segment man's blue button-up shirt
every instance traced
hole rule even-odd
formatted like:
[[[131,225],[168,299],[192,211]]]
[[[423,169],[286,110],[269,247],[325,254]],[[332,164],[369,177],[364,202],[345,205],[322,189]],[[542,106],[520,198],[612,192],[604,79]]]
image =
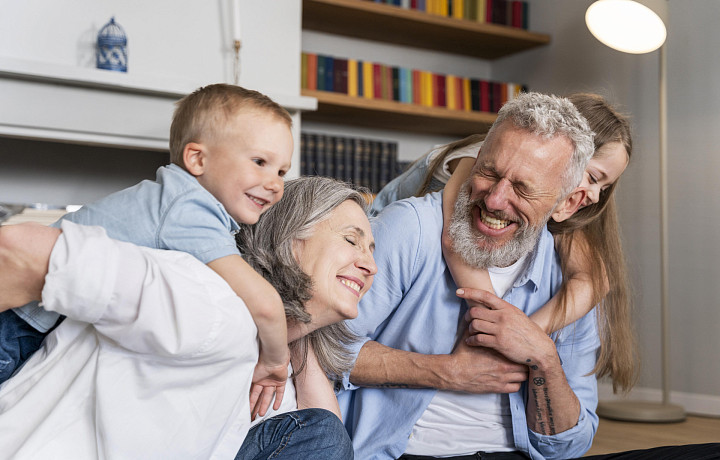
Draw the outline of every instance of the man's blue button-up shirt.
[[[378,271],[372,287],[360,302],[358,318],[349,322],[351,329],[363,338],[354,348],[355,358],[366,341],[373,340],[393,348],[425,354],[447,354],[452,351],[460,318],[464,311],[461,301],[455,294],[456,288],[442,255],[441,243],[442,221],[442,191],[419,198],[413,198],[393,203],[384,209],[372,224],[376,247],[375,255]],[[580,417],[576,426],[564,432],[550,436],[537,434],[528,428],[526,418],[526,388],[509,395],[515,447],[536,459],[572,458],[581,456],[590,448],[598,421],[595,412],[597,401],[596,378],[591,372],[595,364],[599,342],[594,311],[559,332],[556,344],[565,374],[581,405]],[[346,426],[352,437],[357,459],[395,459],[403,454],[413,427],[427,407],[437,389],[356,388],[345,375],[344,389],[339,392],[338,397]],[[524,271],[503,299],[530,315],[548,301],[561,285],[561,272],[550,233],[544,229]]]

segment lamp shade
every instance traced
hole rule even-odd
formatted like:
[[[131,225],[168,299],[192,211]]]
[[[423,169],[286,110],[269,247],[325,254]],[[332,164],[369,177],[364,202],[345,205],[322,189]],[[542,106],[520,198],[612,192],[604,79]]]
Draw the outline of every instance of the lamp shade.
[[[588,29],[602,43],[612,48],[626,53],[639,54],[647,53],[658,49],[665,41],[667,33],[663,19],[666,15],[666,4],[664,0],[657,1],[647,0],[643,1],[623,0],[600,0],[593,3],[586,11],[585,19]]]

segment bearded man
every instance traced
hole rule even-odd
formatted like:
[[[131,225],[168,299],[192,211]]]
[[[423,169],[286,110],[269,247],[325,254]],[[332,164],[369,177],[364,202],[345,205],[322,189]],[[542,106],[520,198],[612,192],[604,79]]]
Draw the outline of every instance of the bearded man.
[[[354,444],[356,459],[490,458],[507,459],[580,457],[591,445],[597,426],[597,387],[593,369],[599,341],[593,313],[560,331],[554,341],[527,317],[549,300],[562,284],[561,272],[550,233],[546,230],[547,219],[562,212],[566,197],[576,187],[593,152],[592,134],[585,120],[567,99],[529,92],[505,104],[489,132],[472,173],[456,203],[451,232],[456,251],[470,264],[489,270],[497,295],[466,289],[459,295],[442,255],[442,192],[396,202],[386,207],[373,224],[378,272],[373,287],[360,303],[358,318],[348,324],[362,339],[355,348],[353,371],[344,380],[338,396],[346,425]],[[471,347],[461,339],[466,328],[459,326],[466,309],[460,296],[483,303],[504,319],[495,325],[499,343],[513,346]]]

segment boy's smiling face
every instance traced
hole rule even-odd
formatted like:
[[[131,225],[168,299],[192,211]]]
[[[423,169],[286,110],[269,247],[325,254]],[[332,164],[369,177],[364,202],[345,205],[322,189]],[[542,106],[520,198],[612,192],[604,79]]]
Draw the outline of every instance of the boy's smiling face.
[[[196,177],[200,184],[218,200],[238,223],[255,224],[262,213],[279,201],[283,194],[284,186],[283,177],[290,167],[293,145],[291,130],[286,122],[271,114],[257,110],[242,111],[229,122],[226,127],[201,144],[191,143],[186,146],[185,163],[188,171]]]

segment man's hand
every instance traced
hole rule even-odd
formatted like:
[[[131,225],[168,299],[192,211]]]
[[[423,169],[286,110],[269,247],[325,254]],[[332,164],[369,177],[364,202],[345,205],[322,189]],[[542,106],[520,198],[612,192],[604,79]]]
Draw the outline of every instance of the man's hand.
[[[54,228],[32,223],[27,223],[0,227],[0,311],[20,306],[34,300],[41,301],[41,295],[48,269],[49,260],[52,249],[61,231]]]
[[[556,350],[553,342],[540,327],[536,324],[522,311],[509,303],[486,291],[465,288],[458,290],[458,296],[483,305],[470,308],[464,317],[469,324],[469,330],[470,336],[466,341],[468,345],[491,348],[515,363],[531,366],[535,363],[544,361],[556,355]]]
[[[518,391],[522,382],[527,381],[528,374],[526,366],[514,363],[493,350],[483,347],[469,346],[466,342],[469,336],[468,327],[461,326],[465,330],[464,334],[449,358],[451,362],[449,366],[452,378],[444,389],[478,394],[485,393],[510,393]]]

